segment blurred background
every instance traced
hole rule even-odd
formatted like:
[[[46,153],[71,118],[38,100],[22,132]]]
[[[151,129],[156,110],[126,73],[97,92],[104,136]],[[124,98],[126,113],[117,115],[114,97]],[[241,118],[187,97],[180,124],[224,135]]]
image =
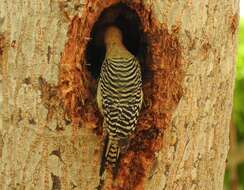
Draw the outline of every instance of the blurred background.
[[[238,52],[236,70],[235,92],[234,93],[234,104],[231,124],[230,125],[230,149],[228,157],[226,172],[225,179],[224,190],[244,190],[244,0],[240,0],[240,22],[239,35]]]

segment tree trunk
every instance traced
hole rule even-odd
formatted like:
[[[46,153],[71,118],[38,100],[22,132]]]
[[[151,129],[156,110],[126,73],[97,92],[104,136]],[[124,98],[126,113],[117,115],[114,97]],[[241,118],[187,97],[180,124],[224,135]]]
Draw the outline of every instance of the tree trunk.
[[[148,47],[146,59],[142,66],[152,74],[143,84],[145,104],[140,116],[135,134],[131,139],[130,146],[120,161],[119,173],[115,181],[108,175],[105,181],[104,189],[146,189],[150,190],[209,189],[222,190],[229,142],[229,125],[231,116],[237,34],[239,11],[239,0],[222,0],[221,2],[213,0],[176,0],[154,1],[125,0],[121,1],[135,11],[140,18],[147,41]],[[92,28],[102,11],[120,0],[76,0],[72,1],[64,0],[28,0],[22,1],[0,0],[0,56],[2,84],[2,125],[0,129],[0,189],[51,189],[55,190],[84,189],[93,190],[99,183],[99,171],[103,140],[101,129],[102,119],[97,110],[95,99],[96,81],[87,70],[85,52]]]

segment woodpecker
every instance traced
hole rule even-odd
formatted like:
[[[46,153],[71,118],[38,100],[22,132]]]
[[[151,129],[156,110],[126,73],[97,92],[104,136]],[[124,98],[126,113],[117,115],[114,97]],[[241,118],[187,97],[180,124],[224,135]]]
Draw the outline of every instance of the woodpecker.
[[[129,136],[134,132],[141,108],[143,99],[142,83],[141,70],[140,65],[136,57],[128,51],[123,42],[122,32],[115,26],[110,26],[105,30],[104,40],[106,51],[105,58],[102,65],[97,90],[97,101],[98,107],[103,117],[103,127],[105,134],[105,138],[103,154],[102,156],[100,170],[100,179],[104,179],[104,172],[107,165],[112,166],[112,170],[113,178],[115,178],[117,173],[120,155],[128,144]]]

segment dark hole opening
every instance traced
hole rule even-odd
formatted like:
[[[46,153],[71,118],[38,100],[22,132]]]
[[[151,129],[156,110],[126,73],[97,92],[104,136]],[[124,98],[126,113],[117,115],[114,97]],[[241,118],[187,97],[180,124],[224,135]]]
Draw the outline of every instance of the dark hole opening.
[[[132,54],[138,58],[142,67],[142,71],[144,74],[145,63],[147,51],[147,42],[145,33],[143,32],[143,28],[139,17],[135,10],[133,10],[125,4],[121,3],[118,3],[107,8],[103,11],[96,22],[93,27],[90,35],[91,39],[88,43],[86,49],[86,57],[87,67],[93,77],[96,79],[100,76],[99,75],[102,63],[105,57],[105,51],[106,51],[104,43],[104,32],[107,27],[111,25],[115,25],[122,31],[123,37],[123,42],[126,47]]]

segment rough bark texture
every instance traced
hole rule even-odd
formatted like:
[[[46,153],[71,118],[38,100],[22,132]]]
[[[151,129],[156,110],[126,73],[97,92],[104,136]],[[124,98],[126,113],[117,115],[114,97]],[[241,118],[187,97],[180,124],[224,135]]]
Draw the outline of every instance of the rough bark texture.
[[[95,103],[95,82],[87,70],[84,52],[92,27],[104,9],[120,1],[116,0],[63,1],[49,0],[36,1],[30,0],[22,1],[0,0],[0,56],[3,100],[2,104],[0,132],[0,189],[95,189],[99,181],[98,172],[102,147],[101,122]],[[236,45],[236,37],[238,22],[239,0],[224,0],[220,2],[213,0],[199,0],[131,1],[123,1],[140,16],[143,29],[147,36],[149,49],[145,66],[152,74],[150,80],[144,82],[145,106],[141,114],[135,136],[131,140],[131,144],[128,151],[122,158],[118,177],[113,184],[110,179],[106,180],[104,189],[146,189],[154,190],[203,189],[218,190],[223,188],[223,180],[229,143],[229,124],[231,115]]]

